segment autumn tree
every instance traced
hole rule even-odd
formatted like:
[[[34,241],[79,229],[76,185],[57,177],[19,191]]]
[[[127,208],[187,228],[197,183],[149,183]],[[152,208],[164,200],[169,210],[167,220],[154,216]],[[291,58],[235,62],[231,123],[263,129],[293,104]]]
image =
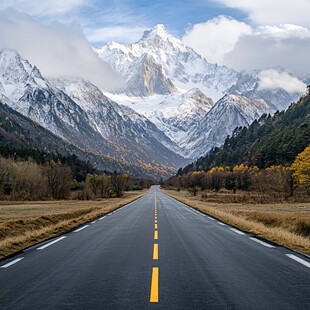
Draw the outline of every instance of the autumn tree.
[[[117,197],[121,197],[123,194],[125,178],[124,179],[123,175],[118,175],[115,170],[115,172],[111,175],[111,185],[114,192],[116,196]]]
[[[225,169],[222,167],[213,167],[213,168],[209,170],[207,174],[208,176],[208,185],[210,189],[214,189],[217,192],[222,188],[224,180],[224,177],[223,179]]]
[[[190,174],[188,174],[187,179],[187,189],[190,194],[194,196],[196,196],[199,190],[201,177],[202,176],[202,172],[195,171]]]
[[[268,167],[262,175],[262,184],[265,192],[269,192],[269,191],[283,195],[287,198],[293,196],[294,190],[293,174],[291,168],[280,165],[272,166]]]
[[[295,179],[298,186],[307,190],[308,195],[310,195],[310,146],[307,146],[304,151],[297,155],[297,156],[291,167],[293,171],[293,175]]]
[[[62,164],[60,162],[50,161],[46,166],[45,172],[47,180],[49,193],[50,193],[51,197],[55,199],[64,199],[68,197],[70,193],[70,190],[72,182],[72,173],[70,167]]]

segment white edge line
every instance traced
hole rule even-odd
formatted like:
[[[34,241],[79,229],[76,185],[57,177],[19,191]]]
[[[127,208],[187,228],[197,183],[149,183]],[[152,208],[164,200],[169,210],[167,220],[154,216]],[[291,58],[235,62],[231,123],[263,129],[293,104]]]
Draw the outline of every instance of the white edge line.
[[[0,267],[1,268],[7,268],[17,263],[23,259],[25,257],[22,257],[18,258]]]
[[[102,216],[104,217],[99,218],[99,221],[104,220],[102,219],[106,218],[106,216]]]
[[[90,225],[86,225],[78,229],[74,230],[74,232],[79,232],[84,229],[88,227]]]
[[[246,234],[234,228],[230,228],[232,227],[228,228],[238,234],[243,235],[244,235]]]
[[[211,217],[207,216],[208,218],[209,219],[214,221],[215,219]]]
[[[41,250],[46,248],[55,243],[60,241],[65,238],[67,237],[65,236],[63,236],[59,238],[54,240],[53,241],[46,244],[38,248],[37,249],[37,250]]]
[[[276,247],[272,245],[258,239],[251,237],[250,238],[250,239],[266,247],[270,248],[274,248]]]
[[[217,222],[219,225],[225,226],[227,225],[221,222]]]
[[[285,255],[294,260],[300,263],[309,268],[310,268],[310,263],[309,263],[306,261],[292,254],[285,254]]]
[[[96,223],[96,220],[91,222],[92,224]]]

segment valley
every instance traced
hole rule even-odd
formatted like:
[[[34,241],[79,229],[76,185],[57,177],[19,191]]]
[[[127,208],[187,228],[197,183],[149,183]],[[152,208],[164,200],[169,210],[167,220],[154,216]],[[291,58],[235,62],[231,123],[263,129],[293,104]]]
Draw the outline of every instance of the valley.
[[[47,78],[42,76],[40,69],[13,50],[1,50],[0,55],[0,98],[1,102],[35,122],[74,147],[90,155],[108,158],[129,169],[116,168],[121,172],[130,172],[137,176],[153,176],[157,179],[170,176],[180,168],[206,154],[215,147],[219,147],[236,127],[247,126],[264,114],[273,114],[279,109],[285,109],[301,94],[287,93],[284,89],[270,90],[262,90],[259,86],[259,72],[248,73],[235,71],[227,67],[209,63],[192,49],[188,47],[180,40],[167,32],[163,25],[158,25],[149,31],[145,31],[139,42],[126,46],[113,42],[94,50],[101,59],[109,63],[126,81],[126,87],[112,92],[103,91],[89,81],[71,77]],[[111,170],[108,165],[96,164],[101,169]],[[81,152],[76,149],[73,153],[82,159]],[[144,172],[136,174],[139,169]]]

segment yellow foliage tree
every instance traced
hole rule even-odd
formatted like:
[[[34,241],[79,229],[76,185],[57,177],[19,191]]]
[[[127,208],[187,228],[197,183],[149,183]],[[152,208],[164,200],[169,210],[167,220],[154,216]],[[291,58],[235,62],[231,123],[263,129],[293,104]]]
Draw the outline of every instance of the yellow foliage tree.
[[[295,160],[291,166],[291,168],[294,172],[293,173],[294,178],[296,179],[297,183],[299,186],[305,188],[307,191],[309,195],[310,193],[310,146],[307,146],[304,151],[297,155],[296,159]]]
[[[224,172],[224,169],[225,168],[216,166],[212,168],[207,172],[210,174],[212,174],[216,172]]]
[[[249,167],[245,165],[243,163],[238,166],[239,165],[237,165],[233,167],[233,172],[245,172],[249,170]]]

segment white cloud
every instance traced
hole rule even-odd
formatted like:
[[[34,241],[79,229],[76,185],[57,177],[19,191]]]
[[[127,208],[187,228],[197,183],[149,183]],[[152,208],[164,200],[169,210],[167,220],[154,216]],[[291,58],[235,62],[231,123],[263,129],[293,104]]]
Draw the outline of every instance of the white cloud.
[[[220,16],[204,23],[196,24],[187,30],[183,38],[184,43],[192,48],[201,55],[206,58],[209,62],[221,64],[226,54],[233,50],[235,45],[242,35],[251,33],[253,29],[248,25],[226,16]]]
[[[238,70],[243,70],[264,69],[268,67],[281,67],[299,73],[310,73],[310,67],[309,57],[310,51],[310,32],[308,29],[292,25],[271,26],[260,27],[250,34],[240,37],[239,41],[237,42],[233,51],[225,55],[223,63]]]
[[[282,88],[283,89],[289,93],[304,93],[306,90],[306,84],[297,78],[285,72],[280,72],[274,69],[268,69],[261,72],[260,71],[259,78],[259,89],[265,89],[269,90]]]
[[[110,27],[106,27],[97,29],[87,29],[85,32],[87,37],[90,42],[95,43],[108,42],[112,41],[121,42],[125,44],[129,44],[130,43],[135,42],[139,39],[140,39],[145,29],[144,27],[134,27],[129,28],[125,26],[114,26]]]
[[[309,75],[310,69],[309,55],[310,53],[310,30],[302,26],[290,24],[268,25],[258,26],[254,28],[247,24],[225,16],[220,16],[204,23],[197,24],[188,29],[183,38],[184,43],[191,47],[210,62],[222,64],[237,70],[263,70],[267,68],[272,68],[280,67],[296,73]]]
[[[261,0],[257,1],[253,0],[212,0],[214,1],[223,4],[228,7],[240,10],[248,14],[250,20],[259,25],[275,25],[287,23],[301,25],[310,28],[310,21],[309,17],[310,7],[310,0]]]
[[[36,16],[45,16],[62,15],[68,13],[72,13],[72,11],[80,8],[88,4],[90,0],[29,0],[14,0],[14,3],[12,3],[12,0],[1,0],[0,5],[0,10],[4,10],[10,8],[15,8],[23,12]]]
[[[38,23],[25,14],[11,10],[9,11],[0,12],[0,48],[11,48],[17,50],[21,55],[39,68],[43,75],[49,77],[70,76],[81,77],[90,81],[101,88],[106,90],[115,88],[122,85],[122,80],[112,69],[97,56],[90,46],[84,35],[78,27],[71,27],[60,24],[49,26],[44,26]]]
[[[90,42],[95,43],[105,43],[112,40],[124,43],[131,43],[139,39],[144,30],[148,28],[149,18],[144,12],[138,11],[136,6],[132,7],[132,5],[126,1],[92,0],[4,0],[0,0],[0,10],[13,9],[29,14],[31,17],[43,24],[54,24],[56,21],[64,24],[77,23],[82,26],[85,34]]]
[[[308,29],[307,28],[296,25],[288,24],[281,24],[277,26],[262,26],[258,27],[257,34],[267,37],[271,37],[281,39],[286,39],[294,37],[297,38],[305,39],[310,37],[310,33]]]

